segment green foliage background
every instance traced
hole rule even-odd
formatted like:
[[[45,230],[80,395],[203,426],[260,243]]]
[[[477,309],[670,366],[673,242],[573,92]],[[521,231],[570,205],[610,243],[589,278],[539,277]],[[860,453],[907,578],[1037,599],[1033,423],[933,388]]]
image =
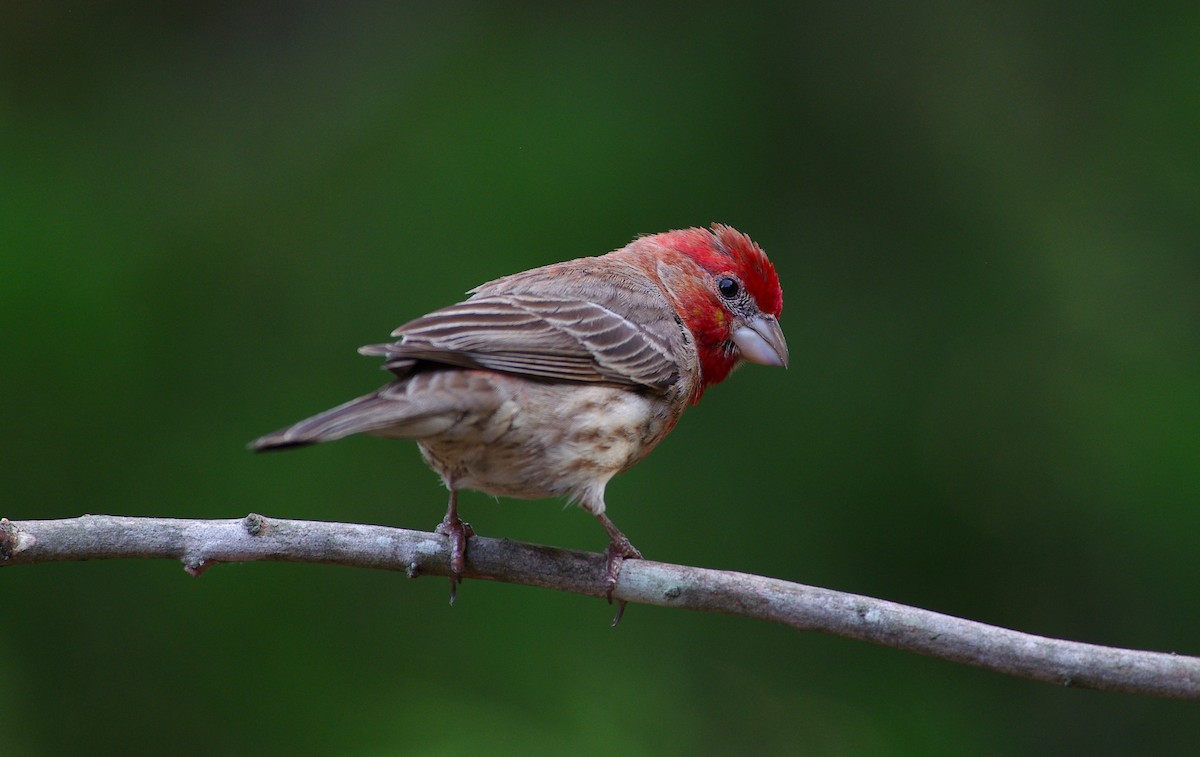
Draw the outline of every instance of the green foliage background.
[[[249,513],[432,528],[443,512],[445,495],[412,446],[363,438],[271,457],[247,454],[248,439],[377,386],[385,377],[353,350],[496,275],[620,246],[636,234],[723,221],[751,234],[772,255],[784,284],[791,371],[747,367],[709,395],[649,459],[609,487],[610,514],[655,559],[754,572],[887,598],[1042,634],[1200,655],[1200,6],[1122,3],[895,3],[683,5],[144,3],[6,4],[0,11],[0,309],[3,508],[14,520],[107,513],[229,518]],[[1054,688],[858,643],[743,620],[634,606],[616,632],[601,602],[543,591],[469,581],[450,610],[445,581],[308,565],[221,566],[195,581],[173,564],[140,562],[32,566],[0,572],[0,709],[5,753],[696,754],[937,754],[1186,753],[1196,746],[1196,705]],[[600,549],[602,530],[579,510],[465,494],[463,512],[482,534]]]

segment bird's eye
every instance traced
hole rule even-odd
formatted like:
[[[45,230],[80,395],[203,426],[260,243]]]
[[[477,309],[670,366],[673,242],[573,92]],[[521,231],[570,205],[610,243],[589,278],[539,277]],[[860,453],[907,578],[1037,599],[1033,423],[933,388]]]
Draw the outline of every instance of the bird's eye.
[[[722,277],[717,281],[717,286],[721,296],[727,299],[732,299],[738,295],[740,291],[740,287],[737,281],[730,277]]]

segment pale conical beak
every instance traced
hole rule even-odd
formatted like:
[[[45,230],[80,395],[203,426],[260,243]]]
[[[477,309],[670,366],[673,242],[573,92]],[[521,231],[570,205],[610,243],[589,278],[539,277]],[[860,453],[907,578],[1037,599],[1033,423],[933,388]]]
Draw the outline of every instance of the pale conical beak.
[[[783,333],[775,317],[763,314],[746,321],[734,329],[731,338],[747,361],[764,365],[781,367],[786,369],[788,365],[789,353]]]

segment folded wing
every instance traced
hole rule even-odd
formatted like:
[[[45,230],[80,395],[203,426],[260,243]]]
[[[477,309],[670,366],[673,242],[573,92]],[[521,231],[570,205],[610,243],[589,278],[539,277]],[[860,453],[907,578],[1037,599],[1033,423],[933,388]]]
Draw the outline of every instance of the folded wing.
[[[550,380],[603,383],[666,390],[680,378],[676,358],[681,342],[690,340],[677,317],[650,283],[633,275],[615,277],[609,269],[600,277],[590,268],[567,269],[570,263],[529,271],[479,287],[472,298],[413,320],[392,332],[399,341],[362,347],[361,354],[385,356],[385,367],[403,378],[425,363],[485,369]]]

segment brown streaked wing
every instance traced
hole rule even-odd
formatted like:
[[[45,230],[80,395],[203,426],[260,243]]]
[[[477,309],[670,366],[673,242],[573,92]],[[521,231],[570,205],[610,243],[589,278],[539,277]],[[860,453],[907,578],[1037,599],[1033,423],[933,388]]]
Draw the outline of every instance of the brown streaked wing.
[[[479,295],[409,322],[392,333],[402,338],[398,342],[364,347],[362,353],[387,356],[386,368],[403,372],[419,361],[488,369],[555,380],[612,383],[666,389],[678,379],[678,368],[671,353],[670,328],[678,329],[673,317],[650,319],[645,324],[633,321],[596,302],[530,293],[507,295]]]

